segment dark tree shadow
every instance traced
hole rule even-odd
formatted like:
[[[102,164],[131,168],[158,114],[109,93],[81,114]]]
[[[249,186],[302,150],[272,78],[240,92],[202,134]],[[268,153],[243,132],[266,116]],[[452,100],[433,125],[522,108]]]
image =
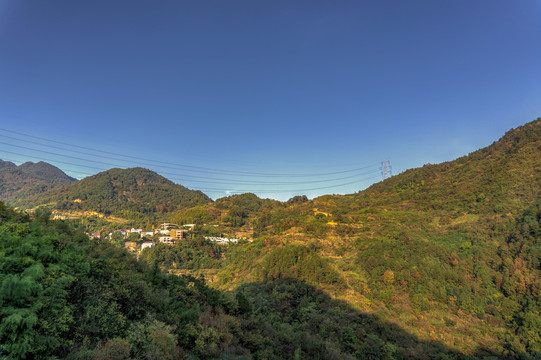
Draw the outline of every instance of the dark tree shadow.
[[[249,300],[239,307],[239,312],[242,317],[245,336],[239,340],[239,345],[249,349],[255,358],[335,359],[505,359],[510,358],[480,347],[473,355],[467,355],[436,341],[421,340],[416,336],[407,332],[395,324],[384,321],[371,314],[360,312],[344,301],[333,299],[328,295],[310,285],[291,279],[277,279],[263,283],[254,283],[241,286],[238,291]],[[272,354],[268,354],[268,347],[272,348]]]

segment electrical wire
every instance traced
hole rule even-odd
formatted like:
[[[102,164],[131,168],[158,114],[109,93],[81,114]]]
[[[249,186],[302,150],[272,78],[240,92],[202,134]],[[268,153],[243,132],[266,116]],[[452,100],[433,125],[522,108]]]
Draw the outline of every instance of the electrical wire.
[[[344,177],[320,180],[290,181],[276,181],[272,182],[268,181],[253,181],[237,180],[221,178],[196,176],[192,175],[182,174],[183,178],[181,181],[191,181],[188,178],[204,179],[197,182],[223,184],[233,184],[256,185],[260,184],[269,185],[288,185],[312,183],[324,183],[345,180],[370,173],[372,171]],[[92,163],[103,164],[112,167],[122,167],[122,165],[87,159],[82,158],[48,151],[19,145],[12,144],[0,141],[1,144],[26,150],[43,153],[63,157],[67,157],[73,159]],[[159,171],[162,175],[178,176],[181,174],[170,172]],[[361,168],[358,170],[374,170],[377,168],[374,165]],[[76,165],[72,163],[69,163],[70,165],[87,167],[94,169],[100,170],[103,168],[90,167],[83,165]],[[53,161],[55,160],[50,160],[44,159],[48,161]],[[204,181],[206,180],[213,180],[211,181]],[[6,152],[10,151],[4,150]]]
[[[379,178],[379,176],[374,176],[366,178],[360,179],[355,181],[329,186],[315,188],[291,189],[287,190],[281,189],[274,190],[260,189],[256,189],[246,190],[248,189],[230,191],[225,189],[207,188],[199,189],[202,191],[223,191],[233,193],[259,192],[271,193],[296,192],[300,192],[298,191],[305,192],[312,191],[321,190],[340,187],[355,184],[359,184],[360,182],[367,181],[372,179]]]
[[[350,182],[326,186],[313,188],[289,189],[288,190],[280,189],[271,190],[267,189],[236,189],[232,192],[226,188],[198,188],[197,190],[212,192],[240,193],[253,192],[277,193],[294,192],[304,192],[336,188],[359,183],[377,178],[377,175],[365,178],[359,179]],[[81,166],[81,165],[55,160],[46,159],[41,158],[41,160],[54,162],[53,161],[75,166]],[[24,154],[17,153],[4,150],[1,151],[19,156],[27,156]],[[72,171],[73,172],[91,176],[92,174],[82,172]],[[378,173],[378,171],[373,171],[363,175]],[[303,184],[318,182],[319,181],[309,181]],[[14,162],[13,159],[4,158],[5,160]],[[275,185],[284,185],[284,183],[272,184]],[[270,184],[263,184],[255,184],[258,185],[271,185]],[[180,179],[173,178],[169,180],[178,180]],[[225,184],[227,183],[216,182],[219,184]],[[348,178],[357,177],[355,176],[349,176]],[[82,167],[93,168],[87,166]],[[98,169],[97,167],[92,169]],[[202,180],[197,182],[203,182]]]
[[[213,192],[223,192],[231,194],[251,192],[264,193],[296,193],[336,188],[356,184],[377,178],[377,175],[360,179],[359,176],[371,175],[380,171],[379,167],[374,164],[350,170],[323,173],[301,174],[278,174],[224,170],[171,163],[140,158],[132,156],[90,148],[35,136],[0,128],[0,131],[12,133],[22,136],[82,149],[113,156],[96,155],[91,153],[33,141],[0,134],[1,137],[34,145],[103,159],[107,159],[133,166],[130,160],[121,159],[121,157],[146,161],[150,161],[154,164],[144,163],[139,163],[135,166],[143,165],[183,171],[183,173],[158,171],[162,175],[167,175],[170,179],[198,189],[202,191]],[[116,168],[127,166],[103,161],[64,154],[27,146],[18,145],[1,141],[0,144],[33,152],[38,152],[41,156],[29,156],[41,161],[55,162],[72,166],[94,170],[103,171],[108,170],[101,167],[90,166],[83,164],[43,158],[40,154],[47,154],[60,157],[62,159],[67,158],[86,163],[103,165]],[[247,176],[258,177],[300,177],[311,178],[310,180],[296,181],[254,181],[185,174],[184,171],[218,174],[231,177]],[[282,189],[268,190],[268,186],[290,185],[326,184],[350,179],[356,180],[344,183],[308,188],[293,189],[287,190]],[[225,188],[199,188],[199,184],[210,184],[229,185],[234,188],[238,186],[247,186],[266,187],[262,189],[239,189],[229,190]],[[353,173],[357,174],[334,178],[313,180],[314,177]],[[29,157],[28,154],[1,149],[0,151],[21,157]],[[90,176],[95,174],[81,171],[72,170],[68,172]]]
[[[266,177],[264,176],[277,177],[303,177],[322,176],[343,174],[361,170],[364,168],[358,168],[340,171],[323,173],[307,173],[303,174],[297,173],[296,174],[290,173],[282,173],[284,174],[239,171],[233,170],[228,170],[204,167],[195,166],[183,164],[166,162],[158,160],[154,160],[148,159],[101,150],[67,143],[36,136],[2,128],[0,128],[0,131],[2,131],[40,140],[59,144],[105,154],[124,157],[140,161],[149,161],[153,163],[158,163],[166,165],[171,165],[184,168],[198,169],[200,171],[209,171],[217,173],[242,175],[245,176],[251,175],[252,176],[259,176]]]

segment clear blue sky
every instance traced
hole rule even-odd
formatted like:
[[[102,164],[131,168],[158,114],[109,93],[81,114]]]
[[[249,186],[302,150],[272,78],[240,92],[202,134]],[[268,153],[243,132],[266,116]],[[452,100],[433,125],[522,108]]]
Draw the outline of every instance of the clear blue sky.
[[[305,193],[311,197],[329,193],[351,193],[380,180],[379,161],[389,158],[395,174],[414,167],[451,160],[494,142],[506,131],[541,116],[541,1],[473,0],[315,1],[50,1],[0,0],[0,128],[20,133],[0,131],[0,158],[21,162],[45,159],[78,178],[115,166],[144,166],[191,188],[202,189],[215,199],[230,192],[254,190],[261,196],[282,199]],[[330,174],[314,176],[259,176],[255,174]],[[47,139],[88,148],[75,148],[42,140]],[[174,164],[197,166],[205,169],[180,167]]]

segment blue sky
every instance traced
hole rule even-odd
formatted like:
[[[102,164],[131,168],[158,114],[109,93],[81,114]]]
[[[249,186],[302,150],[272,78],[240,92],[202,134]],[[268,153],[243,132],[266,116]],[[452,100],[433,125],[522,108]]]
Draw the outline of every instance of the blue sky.
[[[112,167],[145,166],[191,188],[201,189],[214,198],[251,189],[259,195],[284,200],[291,196],[353,193],[381,179],[379,162],[389,158],[395,174],[414,167],[451,160],[494,142],[506,131],[541,116],[541,1],[457,1],[157,1],[19,1],[0,1],[0,158],[21,162],[45,159],[78,178]]]

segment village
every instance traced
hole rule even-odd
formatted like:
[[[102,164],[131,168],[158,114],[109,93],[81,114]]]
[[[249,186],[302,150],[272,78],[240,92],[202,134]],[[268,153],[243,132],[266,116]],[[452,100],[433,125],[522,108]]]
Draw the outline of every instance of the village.
[[[102,237],[112,240],[116,240],[123,243],[125,248],[131,252],[141,253],[144,249],[153,247],[158,243],[166,245],[174,245],[183,240],[187,239],[187,232],[192,231],[196,224],[184,224],[180,226],[172,223],[162,223],[157,228],[150,230],[145,230],[141,228],[121,229],[115,230]],[[233,243],[238,243],[239,239],[235,238],[212,236],[203,236],[207,240],[222,245]],[[96,233],[86,233],[91,238],[98,239],[103,236],[98,232]]]

